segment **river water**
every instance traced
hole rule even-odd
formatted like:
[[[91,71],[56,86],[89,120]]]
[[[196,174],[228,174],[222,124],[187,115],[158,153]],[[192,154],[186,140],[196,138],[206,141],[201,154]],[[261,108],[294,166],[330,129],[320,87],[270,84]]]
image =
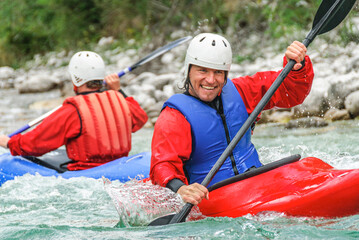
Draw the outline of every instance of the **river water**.
[[[149,227],[143,226],[143,219],[139,222],[134,218],[131,227],[120,222],[123,217],[118,213],[102,179],[77,178],[69,179],[26,175],[7,182],[0,187],[0,239],[302,239],[354,239],[359,238],[359,215],[335,219],[319,219],[288,217],[278,213],[268,213],[256,216],[246,216],[234,219],[228,218],[208,218],[199,221],[158,227]],[[285,129],[282,125],[274,124],[258,125],[255,130],[253,139],[263,163],[267,163],[294,154],[300,154],[304,157],[311,156],[320,158],[332,165],[340,169],[359,168],[359,147],[358,143],[359,127],[359,120],[332,122],[325,128],[297,129]],[[34,101],[49,100],[59,97],[58,92],[26,95],[18,95],[15,90],[0,90],[0,133],[8,134],[29,121],[47,111],[45,110],[29,110],[28,106]],[[153,129],[142,129],[133,135],[133,153],[150,150],[150,142]],[[111,185],[115,189],[122,189],[122,191],[133,191],[134,186],[113,181]],[[6,149],[0,149],[0,153],[5,153]]]

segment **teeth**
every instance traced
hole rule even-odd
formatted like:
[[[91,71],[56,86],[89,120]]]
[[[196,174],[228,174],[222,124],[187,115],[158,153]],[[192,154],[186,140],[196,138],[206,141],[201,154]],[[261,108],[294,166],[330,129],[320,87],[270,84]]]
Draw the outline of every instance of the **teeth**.
[[[212,90],[216,87],[203,86],[202,84],[202,88],[209,90]]]

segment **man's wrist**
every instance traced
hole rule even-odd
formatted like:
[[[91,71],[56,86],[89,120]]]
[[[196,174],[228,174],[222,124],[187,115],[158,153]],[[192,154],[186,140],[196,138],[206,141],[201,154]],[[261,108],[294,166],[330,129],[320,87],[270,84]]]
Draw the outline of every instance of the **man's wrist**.
[[[177,193],[178,189],[183,186],[186,185],[186,184],[179,179],[175,178],[171,180],[167,183],[166,187],[172,190],[172,191]]]

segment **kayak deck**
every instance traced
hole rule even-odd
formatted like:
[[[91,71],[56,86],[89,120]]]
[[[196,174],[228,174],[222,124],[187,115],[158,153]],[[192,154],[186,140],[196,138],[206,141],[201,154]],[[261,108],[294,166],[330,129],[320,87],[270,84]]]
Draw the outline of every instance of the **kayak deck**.
[[[294,216],[325,217],[342,217],[359,213],[359,169],[345,170],[338,170],[317,158],[309,157],[301,160],[252,177],[217,188],[210,192],[210,200],[203,200],[199,205],[200,210],[204,215],[214,217],[237,217],[249,214],[254,215],[261,212],[270,211],[279,212]]]
[[[138,154],[126,157],[120,158],[104,164],[100,166],[84,170],[60,172],[54,169],[40,165],[21,156],[13,156],[9,153],[7,153],[0,155],[0,186],[5,182],[13,179],[18,176],[22,176],[26,174],[30,174],[33,175],[38,174],[42,176],[60,176],[64,178],[81,177],[86,177],[98,179],[105,177],[111,180],[117,180],[124,182],[134,179],[143,179],[149,177],[150,161],[151,156],[150,152],[144,152]]]

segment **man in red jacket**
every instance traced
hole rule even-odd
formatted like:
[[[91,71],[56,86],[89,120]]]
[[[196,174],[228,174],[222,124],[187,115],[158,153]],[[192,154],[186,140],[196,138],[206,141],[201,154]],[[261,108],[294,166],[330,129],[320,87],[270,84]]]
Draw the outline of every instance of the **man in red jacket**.
[[[35,156],[39,156],[65,145],[68,157],[74,162],[67,164],[68,170],[81,170],[94,167],[127,155],[131,149],[131,132],[137,131],[144,125],[148,118],[146,113],[135,100],[131,97],[126,96],[120,88],[119,76],[115,73],[105,77],[105,65],[103,60],[98,54],[88,51],[83,51],[75,54],[71,59],[69,66],[69,70],[72,80],[76,96],[67,98],[59,109],[45,119],[34,129],[24,134],[18,134],[10,138],[4,135],[0,136],[0,146],[9,148],[12,155]],[[104,79],[109,90],[105,91],[100,91],[103,85]]]
[[[181,195],[184,201],[196,205],[204,198],[208,199],[209,195],[207,188],[200,184],[261,99],[280,73],[275,71],[258,72],[252,76],[237,77],[231,80],[227,79],[228,74],[232,60],[232,53],[230,44],[224,37],[214,34],[204,33],[195,37],[191,42],[188,48],[185,61],[185,74],[184,93],[175,95],[167,100],[155,125],[152,143],[152,151],[150,177],[153,183],[167,187]],[[295,40],[285,51],[284,66],[290,58],[297,61],[292,70],[266,106],[265,109],[270,109],[275,107],[289,108],[302,103],[310,91],[314,75],[311,61],[306,54],[306,47],[301,43]],[[210,185],[254,168],[261,166],[257,152],[251,141],[251,129],[249,129],[239,142],[210,183]]]

